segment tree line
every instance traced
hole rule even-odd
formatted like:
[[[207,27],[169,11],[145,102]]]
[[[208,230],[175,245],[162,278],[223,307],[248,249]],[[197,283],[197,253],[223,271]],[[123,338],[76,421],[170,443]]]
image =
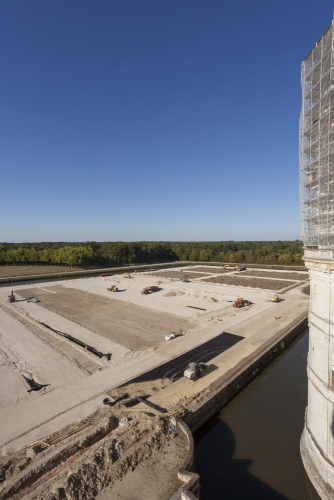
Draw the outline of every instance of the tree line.
[[[72,266],[85,267],[109,267],[127,264],[185,261],[268,264],[285,265],[303,265],[303,244],[300,240],[290,241],[284,241],[211,242],[88,242],[68,243],[64,242],[30,243],[0,243],[0,265],[27,265],[27,264]]]

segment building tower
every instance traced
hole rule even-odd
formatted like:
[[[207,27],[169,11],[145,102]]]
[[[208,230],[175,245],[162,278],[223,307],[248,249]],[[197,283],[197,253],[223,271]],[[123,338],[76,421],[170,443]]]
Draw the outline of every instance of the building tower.
[[[301,440],[301,452],[304,465],[310,479],[322,499],[334,499],[334,45],[334,28],[333,21],[303,63],[301,73],[302,95],[302,108],[300,120],[300,183],[301,223],[304,246],[304,260],[310,275],[310,292],[309,325],[310,337],[308,361],[308,407],[306,411],[304,431]]]

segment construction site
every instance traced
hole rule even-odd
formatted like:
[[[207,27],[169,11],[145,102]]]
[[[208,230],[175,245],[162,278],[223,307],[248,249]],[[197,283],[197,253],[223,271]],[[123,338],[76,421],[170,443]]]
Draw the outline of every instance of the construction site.
[[[1,359],[0,414],[0,498],[61,499],[153,498],[158,499],[196,498],[200,479],[192,472],[193,449],[191,433],[206,420],[282,349],[291,332],[296,336],[306,324],[309,299],[309,277],[305,270],[248,269],[244,266],[193,265],[170,269],[142,271],[60,281],[28,282],[0,288],[0,355]],[[154,486],[154,479],[158,474],[159,482]]]

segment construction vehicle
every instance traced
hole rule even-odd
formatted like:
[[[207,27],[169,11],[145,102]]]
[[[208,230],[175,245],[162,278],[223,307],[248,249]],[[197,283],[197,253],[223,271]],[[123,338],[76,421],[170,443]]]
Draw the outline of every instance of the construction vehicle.
[[[278,294],[274,294],[272,298],[271,297],[271,302],[277,303],[283,300],[279,297],[279,295]]]
[[[177,337],[176,336],[174,333],[169,334],[165,335],[165,340],[168,341],[173,339]]]
[[[246,270],[246,266],[242,265],[238,265],[232,266],[228,264],[224,265],[223,264],[222,268],[225,269],[231,270],[244,271]]]
[[[11,303],[16,301],[16,298],[13,292],[13,290],[12,290],[10,295],[8,295],[7,301]]]
[[[185,278],[181,281],[185,283],[191,282],[188,280],[190,279]]]
[[[116,285],[112,285],[112,286],[108,288],[108,291],[113,292],[118,292],[118,287],[117,289]]]
[[[158,286],[147,286],[149,287],[145,287],[142,291],[141,294],[146,295],[151,293],[156,292],[160,289],[159,288]]]
[[[209,367],[209,366],[204,363],[190,362],[184,372],[184,377],[189,378],[187,379],[195,380],[200,377],[204,375],[204,373],[208,371]]]
[[[236,308],[240,308],[245,306],[249,306],[251,303],[251,302],[245,299],[241,298],[237,298],[235,302],[231,305]]]
[[[242,271],[246,270],[246,266],[244,266],[236,265],[235,268],[235,270]]]
[[[124,277],[127,278],[132,278],[132,276],[128,273],[124,273]]]

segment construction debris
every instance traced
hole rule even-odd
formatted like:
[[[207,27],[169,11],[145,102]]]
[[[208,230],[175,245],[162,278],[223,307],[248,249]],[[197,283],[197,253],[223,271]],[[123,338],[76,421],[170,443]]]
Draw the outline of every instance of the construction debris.
[[[184,307],[190,307],[188,308],[196,309],[204,311],[208,310],[207,309],[193,306],[187,305]]]

